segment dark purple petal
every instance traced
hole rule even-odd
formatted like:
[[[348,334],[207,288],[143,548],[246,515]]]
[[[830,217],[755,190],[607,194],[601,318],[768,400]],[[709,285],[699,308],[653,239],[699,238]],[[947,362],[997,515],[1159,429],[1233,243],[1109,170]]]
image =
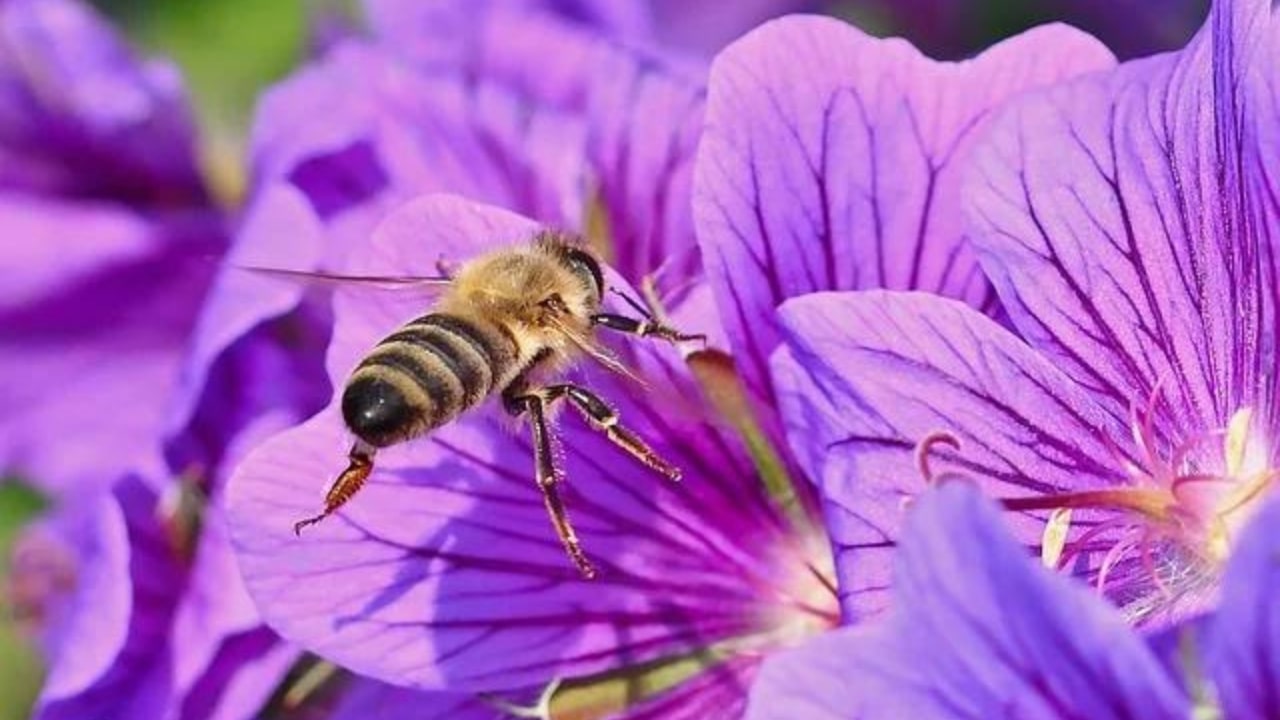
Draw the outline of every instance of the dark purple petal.
[[[163,670],[168,650],[166,638],[182,574],[172,547],[156,521],[156,497],[142,479],[130,476],[115,484],[112,492],[121,512],[127,536],[120,551],[125,556],[124,575],[112,575],[109,586],[128,587],[129,604],[124,617],[99,615],[98,596],[111,590],[101,587],[87,589],[96,594],[85,594],[74,611],[93,627],[123,623],[126,629],[125,641],[114,652],[107,667],[67,687],[51,683],[42,693],[35,717],[49,720],[91,717],[160,717],[167,699],[168,679]],[[94,633],[72,631],[58,654],[74,656],[85,651],[84,643],[93,641]],[[94,558],[85,558],[86,563],[94,562]]]
[[[596,372],[581,376],[612,402],[625,422],[686,473],[677,487],[630,460],[569,412],[558,422],[569,491],[566,502],[587,552],[599,566],[600,578],[584,581],[563,554],[532,481],[532,457],[523,427],[513,433],[496,407],[482,408],[423,439],[382,451],[371,482],[341,513],[294,538],[292,523],[315,512],[326,484],[343,466],[350,439],[335,407],[262,445],[239,469],[230,485],[229,514],[244,577],[267,622],[283,636],[353,671],[400,686],[499,691],[676,656],[734,635],[771,631],[795,618],[827,607],[799,548],[762,494],[746,458],[700,415],[690,379],[672,348],[636,345],[637,367],[645,369],[647,389]],[[448,196],[432,196],[412,202],[386,219],[369,246],[352,256],[356,272],[401,272],[439,257],[456,262],[493,247],[525,240],[537,226],[527,219]],[[429,301],[409,293],[340,293],[335,300],[336,327],[327,365],[337,385],[378,337],[422,311]]]
[[[334,709],[324,716],[330,720],[362,720],[366,718],[378,718],[387,720],[503,720],[513,716],[501,710],[494,704],[468,694],[418,691],[361,678],[352,678],[341,691],[341,696]]]
[[[1072,489],[1107,487],[1117,482],[1114,456],[1103,438],[1123,436],[1125,425],[1101,412],[1086,392],[1001,326],[959,302],[926,294],[871,291],[859,293],[824,293],[789,301],[780,312],[788,344],[775,357],[773,371],[789,439],[805,470],[823,489],[847,619],[883,609],[890,574],[889,557],[900,534],[906,505],[929,486],[916,463],[917,446],[933,433],[948,432],[962,444],[959,452],[937,446],[928,458],[934,475],[952,471],[970,475],[998,497],[1025,496]],[[1038,546],[1044,522],[1036,517],[1011,515],[1021,539]],[[1082,531],[1090,521],[1078,513],[1073,527]]]
[[[71,0],[9,0],[0,7],[0,187],[83,196],[87,195],[164,206],[205,202],[196,164],[193,131],[180,78],[172,65],[139,61],[101,18],[85,4]]]
[[[704,258],[745,379],[758,395],[767,398],[767,358],[779,340],[773,309],[789,297],[822,290],[882,288],[931,290],[990,310],[994,297],[963,240],[958,187],[973,143],[990,111],[1021,90],[1109,65],[1111,55],[1091,38],[1064,26],[1043,27],[1004,42],[971,61],[955,65],[931,62],[902,40],[876,40],[833,18],[793,17],[769,23],[726,49],[714,62],[710,83],[706,131],[697,162],[694,214]]]
[[[180,717],[195,720],[241,720],[245,718],[262,716],[262,710],[279,687],[281,680],[295,663],[300,653],[296,647],[279,642],[272,633],[263,627],[229,639],[202,677],[182,701]],[[274,639],[274,644],[267,645],[266,635]]]
[[[48,672],[42,694],[47,699],[69,697],[81,692],[106,672],[126,641],[133,590],[128,580],[129,542],[124,518],[114,498],[104,491],[82,495],[79,502],[65,506],[23,532],[14,548],[10,564],[10,582],[5,593],[18,618],[28,617],[48,659]]]
[[[1235,546],[1222,584],[1222,599],[1207,630],[1200,636],[1205,639],[1201,669],[1213,681],[1225,717],[1243,720],[1258,720],[1280,716],[1280,538],[1275,531],[1280,519],[1280,501],[1273,499],[1253,518]]]
[[[254,605],[244,588],[230,543],[224,514],[215,506],[207,509],[202,519],[200,543],[193,560],[192,570],[177,602],[166,640],[174,649],[169,673],[173,703],[199,706],[183,717],[203,717],[212,712],[235,673],[251,672],[258,676],[259,690],[257,701],[260,707],[290,666],[275,656],[280,642],[275,634],[263,626]],[[248,692],[239,702],[249,703],[254,699]]]
[[[1254,185],[1259,166],[1275,162],[1258,154],[1256,116],[1267,100],[1257,95],[1256,74],[1272,70],[1264,47],[1269,2],[1220,2],[1197,38],[1183,52],[1126,64],[1114,72],[1083,78],[1015,103],[975,156],[975,172],[967,197],[975,230],[974,243],[1019,331],[1115,413],[1142,403],[1163,383],[1156,429],[1173,443],[1222,428],[1241,407],[1259,407],[1263,428],[1275,420],[1274,383],[1268,353],[1280,329],[1274,314],[1277,272],[1269,256],[1267,230],[1280,216],[1273,202],[1260,208]]]
[[[1191,709],[1187,700],[1124,619],[1089,590],[1039,567],[1008,534],[1005,520],[989,500],[962,482],[953,482],[927,495],[914,507],[896,566],[895,609],[881,627],[844,629],[794,653],[768,660],[752,698],[751,719],[794,717],[931,718],[1162,718],[1186,717]],[[811,713],[787,715],[787,709],[807,706]]]

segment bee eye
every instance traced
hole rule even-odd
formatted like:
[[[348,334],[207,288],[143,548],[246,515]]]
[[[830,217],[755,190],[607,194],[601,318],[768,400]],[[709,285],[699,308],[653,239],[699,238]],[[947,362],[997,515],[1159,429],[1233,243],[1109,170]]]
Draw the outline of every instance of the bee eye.
[[[574,248],[568,248],[566,255],[566,260],[571,269],[577,274],[590,282],[594,287],[598,297],[602,298],[604,293],[604,280],[600,266],[596,259],[584,251]]]

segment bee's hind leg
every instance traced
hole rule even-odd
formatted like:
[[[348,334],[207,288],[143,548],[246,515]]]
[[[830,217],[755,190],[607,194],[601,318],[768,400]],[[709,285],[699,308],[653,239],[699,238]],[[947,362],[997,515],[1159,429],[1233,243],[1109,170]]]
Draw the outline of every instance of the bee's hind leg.
[[[337,478],[326,493],[323,511],[317,515],[294,523],[294,532],[298,536],[303,528],[317,523],[336,511],[361,489],[373,470],[375,448],[361,441],[357,441],[350,450],[348,466]]]
[[[597,572],[583,551],[569,518],[558,488],[561,477],[555,463],[555,457],[546,415],[546,407],[553,400],[545,391],[522,389],[518,391],[509,390],[503,393],[503,400],[509,412],[514,415],[527,415],[530,421],[535,458],[535,477],[549,515],[556,532],[562,542],[569,557],[582,575],[588,579],[594,578]]]

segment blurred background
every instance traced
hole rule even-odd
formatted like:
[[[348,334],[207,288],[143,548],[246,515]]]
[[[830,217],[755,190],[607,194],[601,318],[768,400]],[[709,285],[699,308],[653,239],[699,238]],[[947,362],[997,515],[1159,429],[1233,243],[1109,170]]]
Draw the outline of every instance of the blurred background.
[[[210,171],[240,178],[239,160],[257,94],[335,38],[359,29],[357,0],[96,0],[93,4],[115,21],[145,54],[171,57],[183,70],[194,101]],[[1203,18],[1209,0],[847,0],[829,3],[797,0],[654,0],[659,41],[705,57],[715,52],[700,35],[698,47],[689,45],[690,27],[704,24],[733,3],[758,5],[760,19],[785,11],[821,12],[840,16],[876,35],[904,35],[935,58],[964,58],[997,40],[1038,24],[1061,19],[1095,34],[1124,59],[1182,46]],[[21,614],[5,611],[0,618],[0,720],[26,718],[42,677],[37,654],[23,636]],[[19,527],[45,507],[42,499],[19,482],[0,482],[0,558],[6,558]],[[559,0],[551,5],[591,4],[592,0]]]

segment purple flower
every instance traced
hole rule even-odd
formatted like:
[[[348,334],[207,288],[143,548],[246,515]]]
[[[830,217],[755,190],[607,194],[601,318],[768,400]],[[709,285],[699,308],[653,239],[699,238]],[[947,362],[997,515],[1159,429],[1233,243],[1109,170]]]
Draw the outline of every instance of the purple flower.
[[[1046,562],[1092,579],[1136,621],[1166,623],[1209,605],[1238,530],[1273,487],[1278,459],[1275,350],[1280,331],[1271,229],[1279,217],[1269,197],[1275,142],[1274,76],[1267,63],[1272,19],[1267,2],[1223,2],[1194,41],[1182,52],[1125,64],[1013,102],[976,152],[967,196],[972,241],[1018,335],[944,298],[910,294],[825,295],[798,300],[783,309],[788,345],[772,365],[790,432],[810,472],[822,485],[837,549],[846,612],[857,614],[880,607],[889,578],[887,556],[897,538],[904,508],[933,478],[956,472],[973,475],[1007,507],[1019,537],[1037,548]]]
[[[155,442],[162,426],[164,409],[208,276],[199,263],[179,263],[222,249],[221,221],[203,188],[196,169],[194,139],[178,75],[168,64],[139,61],[91,10],[68,0],[11,0],[0,5],[0,231],[6,239],[0,254],[0,270],[6,279],[0,297],[0,474],[16,474],[50,491],[107,483],[135,467],[157,476],[161,463]]]
[[[1241,718],[1275,717],[1280,710],[1273,692],[1280,678],[1271,657],[1278,642],[1275,587],[1280,578],[1275,522],[1280,522],[1280,503],[1271,501],[1244,533],[1225,573],[1222,605],[1212,617],[1179,630],[1173,663],[1167,667],[1154,649],[1126,625],[1126,618],[1085,588],[1038,566],[1013,537],[994,505],[964,482],[953,482],[925,495],[911,511],[896,560],[894,608],[880,622],[833,631],[791,652],[767,660],[752,695],[748,718],[935,718],[1175,718],[1198,716]]]

